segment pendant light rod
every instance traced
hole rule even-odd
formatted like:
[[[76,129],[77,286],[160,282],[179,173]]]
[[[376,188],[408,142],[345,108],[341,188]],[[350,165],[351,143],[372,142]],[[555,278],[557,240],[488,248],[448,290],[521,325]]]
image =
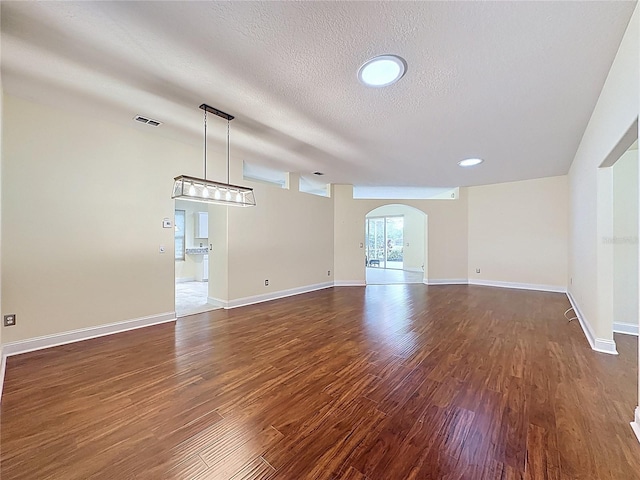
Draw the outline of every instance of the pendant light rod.
[[[204,178],[206,181],[207,177],[207,111],[205,108],[204,113]]]
[[[230,181],[230,121],[234,119],[234,116],[215,108],[203,103],[199,108],[204,110],[205,114],[204,127],[205,145],[204,149],[205,153],[205,161],[204,176],[206,180],[206,148],[207,126],[207,112],[215,115],[227,120],[227,183],[231,182]]]

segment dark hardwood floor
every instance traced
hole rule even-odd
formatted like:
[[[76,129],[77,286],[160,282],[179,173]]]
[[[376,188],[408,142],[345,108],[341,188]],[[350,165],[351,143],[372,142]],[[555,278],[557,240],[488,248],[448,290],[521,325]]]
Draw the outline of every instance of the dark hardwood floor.
[[[629,425],[637,399],[637,339],[617,335],[619,357],[592,352],[577,322],[567,323],[562,313],[569,307],[566,295],[469,286],[392,285],[330,289],[248,307],[181,318],[176,324],[166,324],[9,358],[1,410],[1,480],[20,479],[375,479],[608,479],[623,480],[640,478],[640,446]]]

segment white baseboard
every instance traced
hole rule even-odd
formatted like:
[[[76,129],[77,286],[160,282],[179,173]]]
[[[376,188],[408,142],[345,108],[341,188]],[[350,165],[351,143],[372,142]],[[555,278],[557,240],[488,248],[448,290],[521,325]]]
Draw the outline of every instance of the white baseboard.
[[[192,282],[196,281],[196,278],[194,277],[181,277],[175,279],[175,283],[181,283]]]
[[[214,306],[218,308],[228,308],[228,302],[224,300],[213,297],[207,297],[207,303]]]
[[[487,286],[505,288],[529,290],[541,291],[559,293],[566,293],[567,290],[565,286],[538,284],[520,283],[499,281],[476,279],[469,279],[468,282],[470,285]]]
[[[236,308],[249,305],[306,293],[333,287],[335,282],[325,282],[322,283],[273,292],[265,294],[258,295],[240,298],[228,301],[228,302],[211,297],[207,297],[210,303],[219,304],[226,309]]]
[[[6,365],[6,357],[3,353],[3,350],[1,345],[0,348],[0,403],[1,405],[2,397],[2,393],[4,381]]]
[[[595,338],[595,346],[592,348],[597,352],[610,354],[614,355],[618,354],[615,341],[613,340],[604,339],[600,338]]]
[[[621,322],[613,322],[613,330],[615,333],[626,334],[637,336],[639,336],[639,324],[633,324]]]
[[[616,355],[618,354],[616,347],[615,341],[601,338],[596,338],[591,327],[589,322],[580,310],[570,292],[566,292],[568,298],[572,306],[584,333],[592,349],[598,352]]]
[[[113,334],[163,323],[174,321],[176,320],[175,312],[167,312],[165,313],[119,322],[103,325],[74,330],[66,332],[38,337],[4,344],[2,348],[2,354],[3,358],[10,356],[47,348]]]
[[[637,406],[635,410],[635,417],[633,422],[631,422],[631,426],[639,442],[640,442],[640,406]]]
[[[198,314],[200,313],[204,313],[222,308],[222,305],[208,301],[207,304],[202,305],[198,307],[185,311],[180,312],[176,311],[176,317],[179,318]]]
[[[465,285],[469,283],[467,279],[424,279],[423,283],[427,285]]]
[[[337,287],[348,286],[366,286],[366,282],[361,281],[357,280],[348,280],[346,281],[335,281],[334,280],[333,285]]]
[[[498,281],[489,280],[469,279],[460,278],[458,279],[425,279],[424,284],[429,285],[466,285],[485,286],[503,288],[519,289],[560,293],[566,293],[566,287],[554,285],[536,284],[521,283]]]

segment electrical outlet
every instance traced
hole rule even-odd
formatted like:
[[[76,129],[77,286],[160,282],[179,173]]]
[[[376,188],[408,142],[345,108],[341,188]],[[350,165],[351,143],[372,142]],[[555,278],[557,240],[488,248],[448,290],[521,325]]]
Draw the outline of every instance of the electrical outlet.
[[[328,269],[327,275],[330,276],[331,275],[331,271],[329,270]]]
[[[481,271],[480,268],[476,268],[476,272],[478,275]]]
[[[16,315],[14,314],[6,314],[8,315],[4,315],[4,326],[12,326],[16,325]]]
[[[269,286],[269,280],[267,279],[266,278],[264,282],[265,286]]]

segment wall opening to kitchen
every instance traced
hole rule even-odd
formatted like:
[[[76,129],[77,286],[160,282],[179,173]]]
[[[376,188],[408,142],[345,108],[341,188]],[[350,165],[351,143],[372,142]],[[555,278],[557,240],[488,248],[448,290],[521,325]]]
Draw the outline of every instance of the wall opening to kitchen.
[[[208,211],[208,204],[179,200],[175,200],[175,214],[174,218],[175,240],[175,307],[176,315],[180,317],[211,310],[217,307],[208,303],[209,259],[209,254],[211,246],[209,242]]]

